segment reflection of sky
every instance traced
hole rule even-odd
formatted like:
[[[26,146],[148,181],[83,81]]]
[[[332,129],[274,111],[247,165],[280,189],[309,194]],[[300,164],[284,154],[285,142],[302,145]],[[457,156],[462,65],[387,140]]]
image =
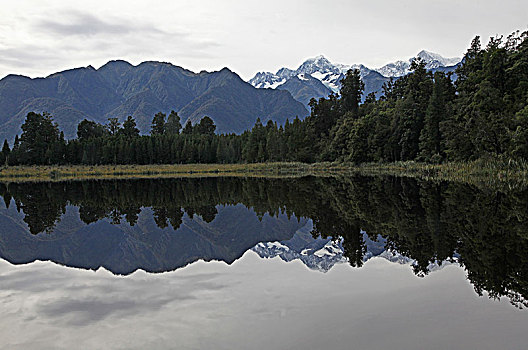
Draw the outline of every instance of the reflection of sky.
[[[393,264],[377,257],[368,261],[361,270],[340,263],[326,274],[310,271],[298,261],[286,263],[277,258],[262,260],[253,252],[248,252],[231,266],[219,262],[209,263],[199,262],[177,271],[160,274],[150,274],[140,271],[126,277],[114,276],[103,269],[96,272],[66,268],[45,261],[16,267],[0,260],[0,338],[5,349],[68,349],[79,348],[102,349],[342,349],[451,349],[522,349],[528,340],[526,330],[528,312],[514,308],[506,300],[499,302],[476,296],[460,267],[449,266],[424,278],[415,277],[408,265]]]

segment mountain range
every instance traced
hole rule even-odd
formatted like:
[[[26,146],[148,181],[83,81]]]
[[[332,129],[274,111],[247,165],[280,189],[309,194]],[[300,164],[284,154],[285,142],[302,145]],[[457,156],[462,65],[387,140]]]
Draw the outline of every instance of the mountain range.
[[[16,134],[20,134],[20,127],[28,112],[49,112],[68,138],[75,138],[77,125],[84,118],[105,124],[109,117],[116,117],[122,121],[129,115],[134,117],[141,132],[148,133],[154,114],[160,111],[167,113],[173,110],[178,112],[184,125],[188,119],[194,123],[207,115],[216,123],[218,133],[240,133],[252,127],[258,117],[262,121],[273,120],[281,124],[296,117],[303,118],[309,114],[309,102],[311,98],[327,97],[331,92],[338,93],[341,81],[349,69],[359,69],[365,85],[364,96],[373,92],[379,97],[383,84],[391,78],[397,78],[409,73],[412,59],[390,63],[378,69],[372,69],[359,64],[348,65],[332,63],[322,55],[303,62],[296,70],[281,68],[276,73],[260,72],[247,82],[227,68],[213,72],[193,72],[169,63],[149,61],[135,66],[123,60],[111,61],[96,70],[92,66],[72,69],[52,74],[44,78],[31,78],[18,75],[9,75],[0,80],[0,139],[12,140]],[[461,60],[457,58],[445,58],[437,54],[422,50],[416,56],[425,61],[427,70],[453,71]]]
[[[416,58],[422,59],[426,65],[426,69],[434,71],[440,69],[444,71],[453,71],[460,62],[461,58],[445,58],[438,54],[423,50],[414,57],[406,61],[398,61],[384,65],[383,67],[371,69],[361,64],[334,64],[322,55],[306,60],[296,69],[281,68],[276,73],[266,72],[259,72],[249,81],[253,86],[262,89],[288,90],[294,98],[306,105],[313,98],[327,97],[332,92],[339,93],[341,82],[349,69],[358,69],[365,84],[365,89],[363,97],[374,92],[378,98],[381,94],[383,84],[391,78],[396,78],[409,74],[412,60]]]
[[[297,116],[302,118],[308,114],[306,107],[292,97],[287,91],[257,89],[241,79],[238,75],[226,68],[219,71],[195,73],[169,63],[155,62],[145,62],[136,66],[124,61],[111,61],[98,69],[92,67],[78,68],[56,73],[44,78],[33,79],[17,75],[9,75],[0,80],[0,139],[11,139],[17,134],[28,112],[48,112],[53,115],[67,138],[75,137],[77,124],[85,118],[103,123],[110,117],[117,117],[122,121],[129,115],[134,117],[141,132],[148,133],[153,116],[160,111],[164,112],[177,111],[182,119],[182,125],[189,119],[194,123],[206,115],[213,119],[219,133],[242,132],[252,127],[258,117],[264,122],[271,119],[283,124],[287,118],[293,119]]]

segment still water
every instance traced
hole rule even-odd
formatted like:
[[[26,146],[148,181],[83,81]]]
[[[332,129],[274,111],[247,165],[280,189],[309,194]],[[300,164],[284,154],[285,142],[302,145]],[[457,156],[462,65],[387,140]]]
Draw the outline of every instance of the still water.
[[[528,191],[521,189],[496,190],[452,183],[436,183],[389,177],[372,178],[362,177],[324,178],[309,177],[292,179],[219,178],[73,182],[63,183],[0,184],[0,320],[0,349],[332,349],[527,349],[528,340]]]

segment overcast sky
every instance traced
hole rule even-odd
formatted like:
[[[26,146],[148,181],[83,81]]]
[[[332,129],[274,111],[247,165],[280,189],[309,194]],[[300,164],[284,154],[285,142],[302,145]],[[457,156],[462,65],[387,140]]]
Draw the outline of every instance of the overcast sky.
[[[0,77],[13,73],[37,77],[70,68],[91,65],[97,68],[112,59],[124,59],[134,64],[149,60],[167,61],[195,71],[220,69],[226,66],[248,80],[258,71],[275,71],[283,66],[295,68],[307,58],[323,54],[333,62],[349,64],[362,63],[370,67],[377,67],[397,59],[407,59],[423,49],[439,53],[447,57],[463,55],[473,37],[479,34],[486,42],[489,36],[528,29],[528,0],[387,0],[365,1],[341,0],[221,0],[134,1],[96,0],[89,1],[35,0],[2,1],[0,16]]]

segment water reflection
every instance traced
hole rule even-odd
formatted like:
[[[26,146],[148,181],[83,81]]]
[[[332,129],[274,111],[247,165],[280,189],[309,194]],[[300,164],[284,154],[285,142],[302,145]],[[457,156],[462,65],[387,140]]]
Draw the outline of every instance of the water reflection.
[[[513,308],[506,302],[490,302],[475,295],[461,268],[449,266],[424,279],[416,278],[408,267],[391,263],[381,259],[371,259],[359,270],[344,264],[337,265],[325,274],[309,271],[300,262],[284,263],[277,259],[263,261],[250,251],[230,266],[220,262],[198,262],[176,271],[160,274],[150,274],[140,271],[125,277],[115,276],[104,270],[95,272],[65,268],[46,262],[15,266],[0,260],[0,295],[2,302],[0,324],[1,348],[12,349],[254,349],[406,349],[524,349],[527,341],[526,328],[528,313]]]
[[[425,275],[433,269],[454,261],[462,265],[477,293],[488,292],[491,297],[507,296],[516,306],[526,305],[528,294],[528,193],[524,191],[501,192],[453,183],[432,183],[403,178],[366,178],[362,177],[322,178],[307,177],[298,179],[258,179],[218,178],[163,180],[93,181],[62,183],[0,185],[0,192],[5,204],[0,211],[0,256],[13,263],[24,263],[36,260],[49,260],[69,266],[96,269],[102,266],[117,274],[128,274],[139,268],[151,272],[170,271],[200,259],[233,262],[251,248],[262,257],[279,256],[285,260],[299,259],[311,267],[326,271],[336,263],[345,260],[358,268],[372,256],[382,255],[393,261],[412,262],[416,274]]]

